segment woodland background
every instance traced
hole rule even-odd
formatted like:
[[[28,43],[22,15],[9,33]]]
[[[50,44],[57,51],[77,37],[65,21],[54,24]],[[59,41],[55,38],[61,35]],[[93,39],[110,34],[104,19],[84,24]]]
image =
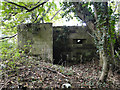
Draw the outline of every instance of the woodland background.
[[[120,74],[120,42],[119,21],[119,17],[120,13],[119,6],[119,2],[110,0],[105,2],[90,2],[86,1],[78,2],[63,2],[57,3],[53,0],[54,1],[35,0],[34,2],[28,1],[19,2],[16,0],[3,0],[0,5],[1,5],[0,12],[1,10],[1,22],[0,22],[2,34],[5,35],[0,38],[0,58],[1,68],[0,72],[1,76],[0,82],[1,88],[62,88],[63,84],[68,85],[72,88],[120,88],[120,80],[119,82]],[[75,18],[82,24],[87,26],[91,30],[85,33],[90,33],[93,38],[94,38],[99,58],[92,58],[91,62],[87,62],[83,64],[61,66],[63,65],[54,65],[51,63],[46,62],[35,57],[25,53],[24,50],[19,50],[17,47],[17,25],[27,23],[42,23],[53,22],[51,23],[61,22],[62,18],[69,21]]]

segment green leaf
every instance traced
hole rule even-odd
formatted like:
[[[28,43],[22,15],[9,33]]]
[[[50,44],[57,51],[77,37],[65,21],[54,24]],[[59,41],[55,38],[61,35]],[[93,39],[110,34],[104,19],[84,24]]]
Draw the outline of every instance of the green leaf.
[[[87,4],[83,4],[82,7],[85,7],[86,5]]]

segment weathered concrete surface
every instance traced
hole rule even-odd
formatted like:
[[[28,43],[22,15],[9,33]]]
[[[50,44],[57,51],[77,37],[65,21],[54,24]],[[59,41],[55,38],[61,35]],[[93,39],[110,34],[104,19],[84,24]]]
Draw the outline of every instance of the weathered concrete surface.
[[[21,49],[25,49],[25,47],[23,46],[28,45],[27,49],[25,50],[28,51],[29,51],[31,55],[41,55],[39,56],[43,58],[42,59],[48,60],[52,61],[53,59],[53,34],[52,27],[52,23],[38,24],[34,24],[28,23],[30,24],[24,24],[18,25],[18,47]],[[31,45],[31,47],[28,46]]]
[[[42,59],[48,60],[54,62],[52,63],[60,64],[64,62],[65,61],[67,61],[72,62],[70,61],[79,62],[83,62],[87,60],[91,60],[94,55],[96,49],[95,48],[94,42],[93,38],[85,31],[89,28],[85,27],[75,26],[62,26],[52,27],[52,24],[50,23],[38,24],[34,24],[28,23],[30,24],[24,24],[18,25],[18,46],[20,49],[24,49],[26,51],[30,52],[31,55],[37,55],[42,57]],[[23,46],[28,45],[26,48]],[[30,48],[29,46],[30,44],[31,46]]]
[[[89,28],[85,27],[79,26],[61,26],[63,27],[57,26],[59,27],[53,27],[54,35],[53,33],[54,37],[53,35],[54,38],[53,49],[54,54],[53,52],[54,63],[58,63],[59,61],[59,64],[63,63],[66,59],[66,61],[83,62],[89,60],[91,60],[93,57],[95,53],[96,49],[95,50],[94,39],[85,31]]]

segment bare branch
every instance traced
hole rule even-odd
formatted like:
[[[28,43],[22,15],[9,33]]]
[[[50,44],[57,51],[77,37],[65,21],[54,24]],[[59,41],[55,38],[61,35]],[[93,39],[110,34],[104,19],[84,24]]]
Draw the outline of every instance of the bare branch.
[[[94,8],[94,16],[97,21],[97,10],[95,6],[94,6],[93,10]]]
[[[49,20],[51,20],[64,8],[62,7],[61,9],[57,11],[55,15]]]
[[[3,0],[14,5],[18,6],[18,7],[26,9],[28,12],[29,9],[27,7],[19,5],[13,2],[7,1],[9,0]]]
[[[4,37],[0,37],[0,40],[4,39],[9,38],[9,39],[14,37],[18,34],[13,34],[15,35]]]
[[[47,10],[47,11],[44,15],[44,16],[50,11],[51,5]]]
[[[113,15],[115,13],[117,9],[117,5],[115,5],[115,10],[114,8]]]
[[[23,1],[22,3],[26,6],[27,6]]]
[[[50,10],[51,6],[47,9],[47,12],[42,14],[43,15],[39,20],[37,23],[39,23],[42,19],[42,24],[44,22],[43,19],[44,15],[45,17],[46,15]]]
[[[35,16],[33,12],[31,16],[32,18],[33,20]]]
[[[10,83],[10,80],[8,80],[4,83],[5,84],[1,86],[0,90],[1,90],[6,86],[9,81]]]
[[[119,59],[120,59],[120,56],[118,52],[117,51],[116,49],[115,52]]]
[[[19,13],[17,12],[15,12],[13,16],[14,16]]]
[[[34,7],[30,9],[27,8],[27,7],[19,5],[13,2],[7,0],[3,0],[5,1],[12,4],[17,6],[21,8],[23,8],[27,10],[26,12],[30,12],[42,5],[42,6],[47,2],[50,0],[45,1]]]
[[[87,32],[90,36],[94,38],[94,36],[90,33],[87,31]]]
[[[41,0],[40,0],[34,5],[38,5],[36,4],[40,3]]]
[[[46,1],[45,1],[36,6],[31,9],[29,9],[25,12],[30,12],[37,8],[38,7],[42,5],[42,6],[48,1],[50,1],[48,0]]]
[[[33,22],[33,23],[38,19],[39,15],[40,14],[38,14],[34,21]]]

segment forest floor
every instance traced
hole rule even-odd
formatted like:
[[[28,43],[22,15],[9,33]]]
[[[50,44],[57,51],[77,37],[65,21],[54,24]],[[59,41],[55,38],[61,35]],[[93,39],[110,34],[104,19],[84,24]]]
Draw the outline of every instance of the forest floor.
[[[110,70],[110,72],[106,83],[102,83],[102,84],[98,82],[101,71],[101,69],[98,65],[98,60],[95,60],[95,59],[90,62],[83,64],[72,65],[66,66],[54,65],[50,63],[44,61],[40,61],[39,59],[36,60],[35,58],[31,57],[27,57],[22,60],[20,60],[16,62],[16,68],[12,69],[9,68],[2,71],[2,75],[0,77],[0,90],[3,88],[48,88],[52,89],[53,88],[57,89],[62,88],[62,85],[71,85],[71,88],[109,88],[120,89],[120,75],[117,74],[113,75]]]

